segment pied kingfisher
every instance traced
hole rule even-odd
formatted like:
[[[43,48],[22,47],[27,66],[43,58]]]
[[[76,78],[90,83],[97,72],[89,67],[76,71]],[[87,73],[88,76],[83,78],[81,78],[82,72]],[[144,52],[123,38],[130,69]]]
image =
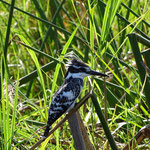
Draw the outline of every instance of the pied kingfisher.
[[[75,58],[74,58],[68,62],[66,66],[67,67],[67,71],[65,77],[65,79],[62,85],[53,96],[49,109],[48,114],[48,119],[46,128],[44,133],[44,137],[47,137],[52,124],[63,114],[67,112],[73,108],[75,104],[76,100],[80,93],[83,87],[83,78],[87,76],[94,75],[103,76],[107,76],[107,75],[102,73],[91,70],[89,66],[88,66],[79,60]]]

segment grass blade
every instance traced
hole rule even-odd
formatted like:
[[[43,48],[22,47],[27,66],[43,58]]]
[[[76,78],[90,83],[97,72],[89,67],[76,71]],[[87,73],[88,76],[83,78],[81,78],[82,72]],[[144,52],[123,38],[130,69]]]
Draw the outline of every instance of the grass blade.
[[[5,42],[4,51],[4,55],[5,61],[7,56],[7,51],[9,38],[11,25],[13,14],[14,7],[15,1],[16,0],[12,0],[11,3],[10,7],[11,5],[10,9],[9,16],[7,29]]]
[[[143,85],[144,86],[144,90],[146,98],[147,104],[149,107],[150,109],[150,91],[149,93],[150,87],[149,80],[147,74],[146,76],[146,72],[142,64],[144,63],[141,56],[140,50],[138,44],[136,35],[133,33],[128,35],[132,49],[135,59],[139,72],[140,77]]]
[[[107,3],[105,10],[103,22],[101,34],[101,42],[100,42],[102,45],[103,48],[103,45],[105,42],[110,30],[110,28],[116,13],[121,1],[122,0],[109,0]]]
[[[102,112],[101,108],[100,107],[96,97],[93,91],[92,94],[92,98],[91,96],[92,100],[92,101],[94,105],[96,112],[100,120],[106,135],[110,145],[113,150],[117,150],[118,149],[112,136],[107,124]]]

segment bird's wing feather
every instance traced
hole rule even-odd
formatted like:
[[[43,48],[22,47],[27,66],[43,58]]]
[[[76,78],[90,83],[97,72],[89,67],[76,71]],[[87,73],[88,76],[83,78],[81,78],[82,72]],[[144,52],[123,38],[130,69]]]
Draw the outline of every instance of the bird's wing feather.
[[[82,84],[80,84],[78,83],[83,81],[73,79],[71,80],[73,81],[67,82],[66,83],[64,82],[63,84],[57,91],[54,95],[51,103],[49,109],[49,113],[48,124],[50,125],[54,122],[63,114],[68,110],[75,101],[79,95],[81,90],[81,85],[83,86],[83,82]]]

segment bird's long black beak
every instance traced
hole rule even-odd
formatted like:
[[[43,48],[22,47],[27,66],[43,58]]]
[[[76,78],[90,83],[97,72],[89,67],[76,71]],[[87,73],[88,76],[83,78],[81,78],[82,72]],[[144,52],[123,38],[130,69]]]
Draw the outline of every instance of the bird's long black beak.
[[[95,75],[100,76],[107,77],[109,76],[103,73],[92,70],[91,70],[87,72],[89,75]]]

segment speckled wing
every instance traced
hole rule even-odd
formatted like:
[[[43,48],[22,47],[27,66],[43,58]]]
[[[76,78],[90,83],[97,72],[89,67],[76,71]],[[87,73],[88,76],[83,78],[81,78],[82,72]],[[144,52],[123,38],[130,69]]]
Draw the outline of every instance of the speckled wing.
[[[69,110],[70,110],[69,107],[70,109],[75,102],[80,93],[81,89],[82,91],[83,84],[83,80],[81,79],[72,79],[68,82],[64,82],[63,84],[54,95],[49,108],[49,112],[48,116],[49,115],[47,124],[47,128],[46,128],[45,132],[49,131],[49,127],[63,114]],[[46,136],[45,134],[47,133],[44,133],[44,136]]]

